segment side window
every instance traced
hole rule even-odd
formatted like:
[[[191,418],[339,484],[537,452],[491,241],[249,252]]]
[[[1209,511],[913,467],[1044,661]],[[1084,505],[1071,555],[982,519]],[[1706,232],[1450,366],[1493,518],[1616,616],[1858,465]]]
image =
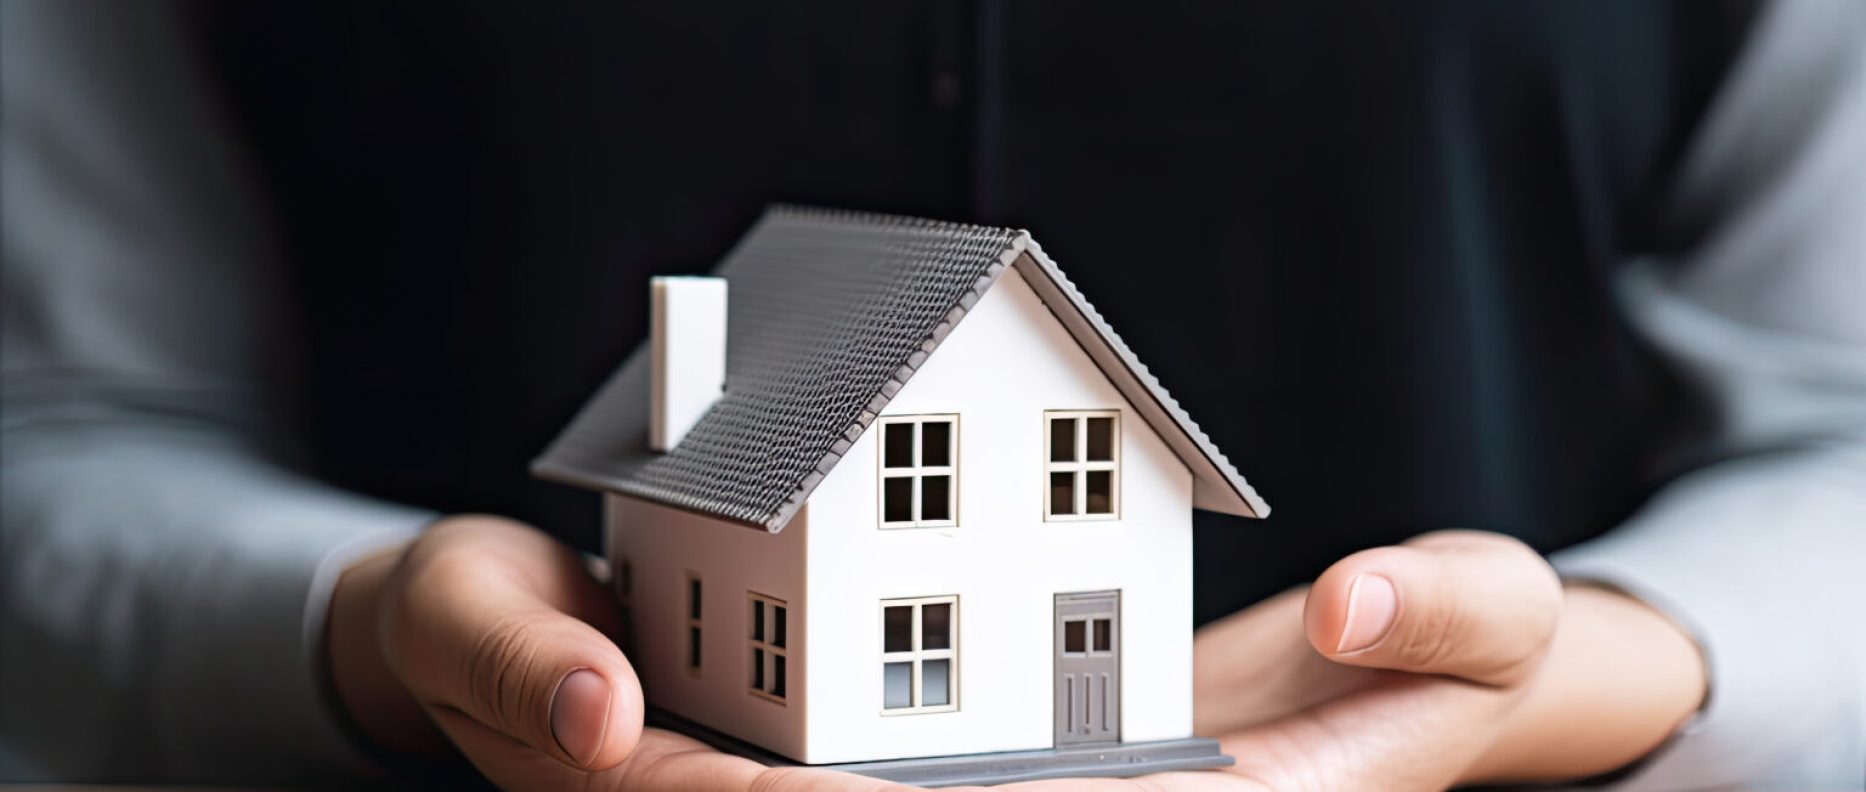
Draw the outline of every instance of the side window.
[[[750,670],[749,691],[755,695],[783,704],[787,698],[788,610],[785,601],[748,591],[750,606]]]
[[[699,578],[690,573],[687,577],[686,619],[687,627],[687,667],[689,672],[698,676],[702,667],[702,585]]]
[[[1095,411],[1047,411],[1044,416],[1046,442],[1044,503],[1046,520],[1053,521],[1113,519],[1119,516],[1120,472],[1120,412],[1115,410]]]
[[[957,526],[958,415],[924,415],[880,418],[879,482],[880,524],[882,528]]]
[[[954,596],[882,600],[882,629],[883,715],[953,711],[958,708],[958,599]]]
[[[635,626],[633,590],[633,573],[631,561],[626,557],[620,557],[614,571],[616,580],[621,628],[620,645],[626,655],[632,655],[635,650],[634,635]]]

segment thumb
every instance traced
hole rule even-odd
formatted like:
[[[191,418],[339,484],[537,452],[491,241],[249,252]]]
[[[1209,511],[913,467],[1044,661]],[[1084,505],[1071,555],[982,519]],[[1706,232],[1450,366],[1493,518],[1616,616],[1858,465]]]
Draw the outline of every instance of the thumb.
[[[642,693],[632,668],[617,647],[592,625],[567,613],[598,600],[580,587],[600,588],[584,574],[574,555],[532,530],[515,526],[454,532],[427,553],[419,544],[405,559],[400,590],[384,620],[390,665],[416,699],[428,708],[454,712],[578,769],[607,769],[625,760],[639,739],[642,726]],[[436,718],[438,724],[452,736],[458,718]]]
[[[1559,580],[1545,561],[1523,543],[1501,535],[1474,531],[1443,531],[1423,535],[1398,546],[1377,548],[1353,554],[1327,569],[1310,590],[1305,607],[1305,628],[1310,644],[1327,659],[1346,665],[1455,676],[1484,684],[1507,685],[1522,681],[1543,657],[1560,617],[1562,596]]]

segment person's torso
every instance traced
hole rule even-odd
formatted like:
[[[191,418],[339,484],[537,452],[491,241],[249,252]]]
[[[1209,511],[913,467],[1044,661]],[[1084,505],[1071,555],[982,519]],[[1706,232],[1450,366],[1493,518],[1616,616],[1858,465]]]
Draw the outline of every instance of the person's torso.
[[[1609,290],[1648,184],[1662,172],[1736,41],[1733,21],[1654,3],[1098,6],[1071,3],[982,2],[724,10],[682,5],[507,10],[367,4],[220,7],[209,18],[218,63],[272,192],[292,263],[305,374],[298,400],[314,469],[347,486],[444,510],[495,510],[535,521],[588,548],[595,542],[595,498],[527,476],[526,465],[645,332],[646,275],[708,269],[768,201],[812,203],[1027,227],[1277,510],[1267,523],[1200,515],[1196,567],[1201,621],[1308,578],[1347,551],[1450,525],[1506,531],[1548,550],[1595,535],[1626,514],[1655,483],[1654,457],[1687,407],[1617,314]]]

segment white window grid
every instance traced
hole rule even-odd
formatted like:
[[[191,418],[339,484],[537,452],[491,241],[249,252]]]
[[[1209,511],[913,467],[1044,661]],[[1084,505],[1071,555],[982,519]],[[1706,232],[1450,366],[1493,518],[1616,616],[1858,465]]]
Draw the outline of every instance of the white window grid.
[[[939,527],[956,527],[958,523],[959,479],[957,474],[960,446],[960,424],[958,414],[930,414],[909,416],[892,416],[880,418],[877,439],[877,461],[878,467],[877,512],[880,526],[885,529]],[[923,466],[922,440],[926,423],[950,423],[948,466]],[[925,477],[943,474],[948,477],[947,519],[926,520],[920,518],[924,514],[923,495]],[[912,467],[887,467],[886,443],[888,426],[912,425]],[[912,478],[911,520],[887,520],[886,481],[894,478]]]
[[[1045,465],[1042,483],[1044,494],[1044,512],[1046,521],[1100,521],[1120,519],[1121,483],[1120,470],[1122,429],[1119,410],[1051,410],[1044,413],[1044,436],[1043,455]],[[1089,418],[1111,418],[1111,460],[1092,460],[1087,459]],[[1110,478],[1109,512],[1088,513],[1087,473],[1091,471],[1108,471]],[[1074,460],[1052,461],[1054,421],[1068,419],[1073,432]],[[1051,482],[1053,473],[1069,473],[1073,479],[1073,513],[1056,513]]]
[[[890,663],[911,663],[911,706],[894,708],[883,706],[882,715],[926,714],[957,711],[959,707],[960,667],[957,657],[960,645],[959,606],[957,594],[930,597],[882,600],[880,614],[883,646],[882,663],[885,684],[885,666]],[[948,649],[923,649],[922,616],[924,606],[932,604],[948,604]],[[948,703],[941,705],[923,706],[923,661],[942,659],[948,660]],[[898,652],[885,652],[886,612],[889,607],[911,607],[911,650]]]
[[[747,628],[748,644],[748,657],[753,664],[763,663],[762,670],[755,665],[748,669],[748,691],[755,696],[780,704],[786,704],[789,688],[788,648],[792,631],[789,624],[787,605],[785,601],[754,592],[748,592]],[[783,642],[776,641],[777,610],[784,610],[786,614]],[[779,693],[778,657],[785,658],[783,693]],[[763,635],[759,636],[756,610],[763,605]]]

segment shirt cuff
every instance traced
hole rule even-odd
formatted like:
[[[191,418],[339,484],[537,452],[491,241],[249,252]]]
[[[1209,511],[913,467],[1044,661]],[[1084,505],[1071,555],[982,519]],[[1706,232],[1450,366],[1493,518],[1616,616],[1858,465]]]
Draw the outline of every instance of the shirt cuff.
[[[1825,465],[1818,460],[1786,458],[1725,463],[1677,481],[1634,518],[1608,536],[1555,555],[1550,561],[1565,578],[1597,581],[1622,590],[1664,613],[1696,640],[1705,659],[1709,687],[1704,705],[1673,737],[1638,764],[1612,777],[1611,789],[1632,791],[1718,788],[1743,784],[1827,789],[1859,785],[1866,734],[1861,720],[1866,694],[1860,621],[1866,603],[1856,566],[1866,547],[1866,491],[1858,490],[1857,472]]]
[[[325,636],[330,599],[343,572],[358,559],[414,538],[435,515],[346,493],[282,472],[261,474],[273,479],[249,510],[237,507],[219,517],[236,521],[240,529],[219,532],[223,546],[212,551],[220,563],[198,562],[172,605],[186,612],[173,613],[157,660],[167,667],[158,714],[166,737],[164,749],[179,777],[236,780],[260,778],[339,779],[377,773],[363,745],[354,738],[329,682]]]

